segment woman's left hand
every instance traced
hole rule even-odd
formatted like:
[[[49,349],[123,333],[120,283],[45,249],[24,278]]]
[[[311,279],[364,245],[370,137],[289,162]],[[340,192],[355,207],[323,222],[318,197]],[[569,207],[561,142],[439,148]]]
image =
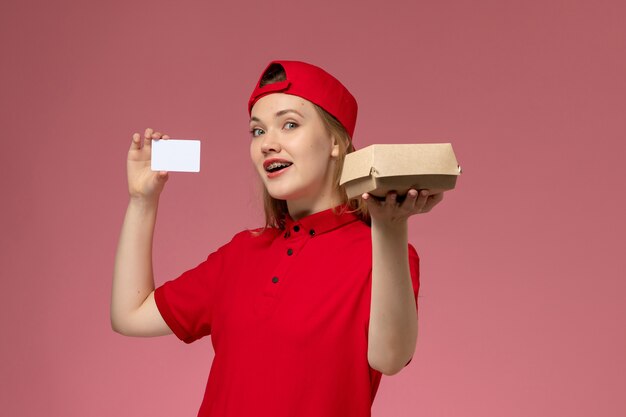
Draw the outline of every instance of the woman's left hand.
[[[385,200],[380,201],[368,193],[365,193],[361,196],[366,203],[373,222],[391,225],[404,222],[411,216],[417,214],[426,213],[443,200],[443,192],[437,193],[431,195],[429,190],[420,190],[410,189],[402,202],[397,202],[397,193],[393,191],[387,193]]]

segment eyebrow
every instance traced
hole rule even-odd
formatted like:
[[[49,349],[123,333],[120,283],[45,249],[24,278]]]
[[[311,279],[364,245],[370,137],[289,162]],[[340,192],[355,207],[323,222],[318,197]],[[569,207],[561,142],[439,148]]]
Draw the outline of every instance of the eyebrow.
[[[276,113],[275,116],[277,118],[289,113],[294,113],[298,115],[303,118],[305,117],[300,113],[297,111],[293,109],[284,109],[286,110],[282,110]],[[253,117],[249,120],[252,121],[260,122],[260,118],[259,120],[257,117]]]

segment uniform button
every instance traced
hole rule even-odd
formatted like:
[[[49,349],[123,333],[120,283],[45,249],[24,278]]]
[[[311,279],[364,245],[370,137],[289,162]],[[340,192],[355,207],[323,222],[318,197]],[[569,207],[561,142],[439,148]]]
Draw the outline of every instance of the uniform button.
[[[315,234],[315,232],[312,228],[309,232],[310,236],[314,236]]]
[[[295,227],[293,228],[295,232],[299,232],[300,228],[300,226],[296,225],[297,226],[293,226]]]
[[[290,247],[287,251],[287,255],[290,256],[293,254],[293,251]]]
[[[273,283],[278,283],[279,279],[278,277],[273,277],[272,280]]]

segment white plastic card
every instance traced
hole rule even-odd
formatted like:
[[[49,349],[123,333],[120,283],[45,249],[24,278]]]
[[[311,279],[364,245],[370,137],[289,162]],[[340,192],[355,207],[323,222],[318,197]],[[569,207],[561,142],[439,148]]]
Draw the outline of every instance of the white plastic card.
[[[162,139],[162,140],[152,140],[152,152],[151,167],[152,171],[196,172],[200,171],[200,140]]]

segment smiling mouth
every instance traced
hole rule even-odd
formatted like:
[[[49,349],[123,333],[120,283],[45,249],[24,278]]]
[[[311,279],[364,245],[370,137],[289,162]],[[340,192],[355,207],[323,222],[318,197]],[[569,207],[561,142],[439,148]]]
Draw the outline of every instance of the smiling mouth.
[[[265,166],[265,171],[269,173],[275,173],[280,171],[292,165],[292,163],[284,161],[276,161],[278,162],[273,162]]]

